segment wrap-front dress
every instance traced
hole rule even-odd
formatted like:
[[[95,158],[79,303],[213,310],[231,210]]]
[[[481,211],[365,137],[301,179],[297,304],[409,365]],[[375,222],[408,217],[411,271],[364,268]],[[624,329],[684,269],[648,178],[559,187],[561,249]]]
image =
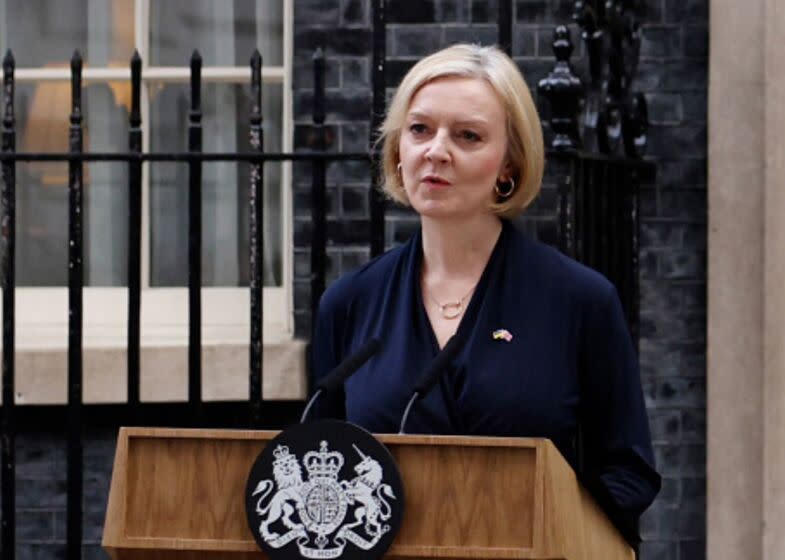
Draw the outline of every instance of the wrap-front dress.
[[[636,355],[616,289],[605,277],[548,246],[530,239],[505,220],[502,231],[457,328],[464,345],[429,394],[415,404],[407,421],[407,433],[549,437],[573,466],[578,466],[577,435],[580,430],[582,455],[580,476],[628,537],[634,540],[636,519],[653,500],[661,485],[656,471]],[[317,416],[346,419],[376,433],[395,433],[415,383],[440,350],[422,301],[421,287],[422,240],[418,231],[409,241],[335,281],[321,298],[312,346],[312,374],[316,382],[373,336],[382,342],[381,350],[345,382],[342,389],[320,398],[314,412]]]

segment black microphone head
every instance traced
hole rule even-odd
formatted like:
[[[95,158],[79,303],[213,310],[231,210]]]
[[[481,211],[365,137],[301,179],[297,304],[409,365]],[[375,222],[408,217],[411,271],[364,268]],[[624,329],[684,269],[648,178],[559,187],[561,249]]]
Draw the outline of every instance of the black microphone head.
[[[343,361],[327,375],[315,385],[315,389],[321,389],[325,391],[331,391],[336,389],[343,384],[344,381],[353,374],[381,348],[381,342],[376,338],[371,338],[356,352]]]
[[[430,363],[418,381],[414,388],[414,392],[418,393],[421,399],[429,392],[439,375],[457,355],[463,345],[463,338],[455,333],[448,341],[440,352]]]

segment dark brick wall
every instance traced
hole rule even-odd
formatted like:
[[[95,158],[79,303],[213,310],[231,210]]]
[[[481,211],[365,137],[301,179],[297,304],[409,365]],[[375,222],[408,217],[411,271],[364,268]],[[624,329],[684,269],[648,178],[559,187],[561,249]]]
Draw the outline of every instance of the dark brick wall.
[[[705,431],[706,211],[708,0],[643,0],[639,9],[643,41],[636,89],[645,93],[649,104],[651,125],[647,159],[657,163],[657,182],[643,189],[641,205],[641,330],[640,357],[643,383],[660,472],[665,476],[662,494],[642,519],[642,559],[695,560],[705,557]],[[361,149],[367,144],[370,107],[370,2],[366,0],[296,1],[296,66],[304,70],[295,83],[295,120],[305,132],[310,121],[310,54],[317,45],[325,46],[328,57],[328,114],[333,150]],[[496,0],[389,0],[388,5],[387,55],[388,93],[417,59],[452,43],[464,41],[492,44],[496,39]],[[332,163],[329,174],[329,276],[330,280],[367,259],[367,191],[371,176],[366,166]],[[531,87],[553,67],[551,43],[554,24],[570,22],[572,0],[516,0],[513,54]],[[297,331],[303,335],[308,333],[309,216],[308,193],[310,170],[306,164],[297,171],[297,217],[295,225]],[[531,235],[549,243],[556,240],[554,215],[556,186],[565,178],[565,170],[553,163],[547,171],[542,196],[520,222]],[[417,223],[410,211],[391,207],[387,218],[386,241],[389,247],[406,239]],[[585,75],[583,52],[575,26],[571,26],[576,49],[573,61],[577,72]],[[299,134],[297,148],[307,148],[306,134]]]
[[[644,42],[636,87],[647,94],[652,124],[648,159],[657,163],[658,181],[643,192],[641,255],[641,367],[659,467],[665,478],[662,494],[642,520],[643,560],[699,560],[705,556],[705,425],[706,125],[708,25],[708,0],[645,0],[641,8]],[[301,150],[310,146],[311,54],[317,44],[327,48],[328,148],[334,151],[365,150],[369,137],[371,28],[369,0],[295,0],[295,146]],[[18,437],[18,558],[65,558],[65,442],[58,434],[24,432]],[[389,93],[408,68],[422,55],[458,41],[494,43],[496,0],[388,0],[390,20],[387,35]],[[371,176],[365,163],[331,163],[328,170],[329,280],[367,260],[368,192]],[[571,0],[516,0],[513,53],[530,85],[536,84],[552,67],[550,44],[554,24],[569,22]],[[105,558],[100,541],[114,449],[114,431],[87,431],[85,442],[85,558]],[[310,210],[310,165],[297,163],[294,170],[295,216],[295,287],[297,332],[308,334]],[[543,193],[521,222],[528,232],[546,242],[555,242],[555,187],[564,180],[565,170],[551,164],[547,172]],[[417,223],[410,211],[394,208],[388,212],[386,240],[388,247],[405,240]],[[582,72],[581,46],[577,44],[575,66]]]
[[[643,30],[643,42],[637,87],[646,93],[652,122],[650,158],[658,164],[658,183],[644,193],[642,212],[641,293],[641,369],[659,468],[664,477],[663,492],[642,520],[644,558],[689,559],[705,557],[706,511],[706,303],[707,145],[708,1],[660,0]]]
[[[66,442],[64,434],[60,433],[24,431],[17,436],[17,458],[16,475],[17,493],[16,504],[17,508],[16,555],[17,560],[54,560],[66,558],[66,500],[67,492],[66,469]],[[100,548],[116,440],[116,430],[103,429],[95,430],[87,429],[84,435],[83,454],[83,560],[108,559],[108,555]]]

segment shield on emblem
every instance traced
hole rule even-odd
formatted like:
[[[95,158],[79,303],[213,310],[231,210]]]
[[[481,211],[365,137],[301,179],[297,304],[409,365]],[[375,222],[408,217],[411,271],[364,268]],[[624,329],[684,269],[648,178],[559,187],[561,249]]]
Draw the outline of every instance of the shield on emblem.
[[[311,531],[323,534],[333,533],[343,521],[346,513],[347,503],[344,493],[337,481],[329,480],[318,480],[305,483],[302,490],[303,500],[301,515],[306,526]]]
[[[247,518],[256,542],[272,559],[317,558],[368,559],[381,558],[389,548],[400,526],[404,507],[404,491],[397,467],[388,450],[370,433],[356,425],[335,420],[320,420],[297,425],[283,431],[270,442],[257,458],[249,474],[245,496]]]

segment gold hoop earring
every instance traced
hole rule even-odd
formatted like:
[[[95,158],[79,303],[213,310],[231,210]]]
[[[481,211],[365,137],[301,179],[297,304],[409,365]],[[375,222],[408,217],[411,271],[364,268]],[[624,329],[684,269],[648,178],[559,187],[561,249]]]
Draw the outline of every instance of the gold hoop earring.
[[[500,198],[505,199],[509,198],[514,193],[515,189],[515,182],[511,177],[509,180],[501,183],[501,185],[498,181],[495,185],[495,192]],[[500,187],[504,184],[504,188]]]

